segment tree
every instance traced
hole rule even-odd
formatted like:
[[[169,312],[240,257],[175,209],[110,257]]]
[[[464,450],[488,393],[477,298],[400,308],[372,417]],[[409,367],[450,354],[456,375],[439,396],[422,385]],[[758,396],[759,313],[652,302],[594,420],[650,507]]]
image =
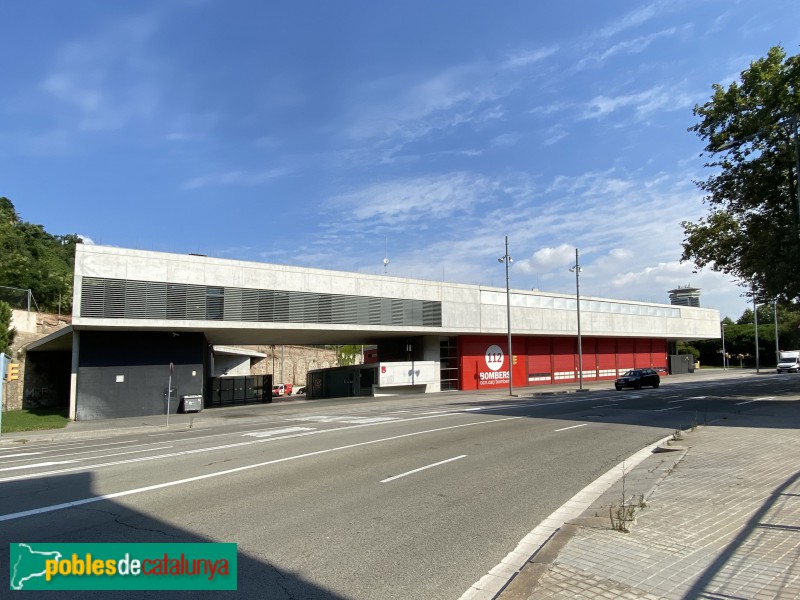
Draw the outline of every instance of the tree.
[[[16,329],[11,328],[11,320],[12,314],[11,307],[6,302],[0,301],[0,352],[9,353],[11,344],[12,344],[16,334]]]
[[[42,226],[26,222],[20,219],[12,203],[8,198],[0,197],[0,285],[25,289],[31,289],[38,306],[42,310],[55,312],[59,308],[66,313],[71,311],[75,245],[82,241],[78,235],[53,235],[46,232]]]
[[[336,358],[338,366],[350,366],[356,364],[356,358],[360,352],[361,346],[357,345],[343,345],[339,346],[336,346]]]
[[[741,73],[741,81],[735,81],[726,88],[714,83],[711,99],[703,105],[696,105],[693,112],[701,121],[689,129],[706,142],[705,150],[712,156],[706,166],[715,170],[706,180],[695,183],[706,193],[704,200],[710,212],[697,222],[683,222],[684,234],[682,261],[691,261],[699,268],[707,267],[733,276],[748,286],[756,297],[794,301],[800,296],[800,271],[795,263],[800,251],[800,217],[797,205],[798,178],[797,117],[800,112],[800,54],[788,58],[783,48],[777,46],[770,49],[767,56],[751,63],[750,67]]]

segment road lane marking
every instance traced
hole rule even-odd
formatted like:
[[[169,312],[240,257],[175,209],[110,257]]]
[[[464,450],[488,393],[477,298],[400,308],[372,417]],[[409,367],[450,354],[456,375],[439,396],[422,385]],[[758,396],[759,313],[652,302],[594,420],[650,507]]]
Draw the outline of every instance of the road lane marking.
[[[688,400],[699,400],[706,399],[709,397],[707,396],[696,396],[694,397],[690,397],[686,399]]]
[[[171,448],[174,446],[166,446],[152,447],[154,443],[143,444],[113,448],[108,448],[101,450],[82,450],[78,452],[63,453],[59,452],[57,454],[58,458],[61,458],[69,456],[75,456],[83,454],[90,454],[100,452],[106,452],[109,450],[127,450],[131,448],[143,448],[140,450],[132,450],[128,452],[121,452],[110,454],[103,454],[102,458],[121,455],[142,452]],[[75,459],[79,461],[84,460],[90,460],[94,458],[100,458],[102,457],[89,457],[81,459]],[[31,459],[22,459],[17,461],[8,461],[11,462],[23,462]]]
[[[63,461],[51,461],[40,463],[33,464],[29,465],[21,465],[10,467],[0,468],[0,471],[5,471],[18,470],[30,468],[34,468],[50,466],[65,464],[71,464],[77,462],[77,460],[67,460]]]
[[[610,407],[614,407],[617,405],[615,404],[607,404],[605,405],[601,405],[590,407],[593,409],[597,408]]]
[[[761,401],[766,401],[773,400],[776,398],[774,397],[764,397],[760,398],[757,398],[753,400],[741,402],[734,404],[737,406],[756,402]]]
[[[0,455],[0,459],[12,458],[16,458],[24,456],[30,456],[43,454],[45,452],[23,452],[21,453],[5,455]]]
[[[586,426],[589,425],[585,423],[583,424],[575,425],[554,430],[556,432],[564,431],[570,429]]]
[[[298,437],[343,431],[388,424],[403,424],[413,421],[439,418],[446,415],[430,415],[386,422],[358,424],[319,430],[315,430],[265,438],[181,451],[164,454],[103,463],[99,463],[50,471],[0,478],[0,483],[38,477],[51,476],[72,472],[133,463],[214,451],[247,446]]]
[[[660,409],[656,409],[652,412],[662,412],[682,408],[682,406],[674,406],[676,407],[672,407]]]
[[[279,428],[275,429],[252,432],[241,434],[243,436],[248,436],[260,438],[278,435],[308,431],[313,431],[315,428],[301,427],[286,427],[284,428]]]
[[[460,455],[455,457],[425,466],[416,469],[394,476],[390,477],[380,481],[380,483],[385,483],[419,472],[438,466],[461,459],[466,457],[468,455]]]
[[[480,422],[442,427],[356,443],[277,459],[183,479],[170,481],[162,483],[124,491],[85,498],[77,500],[4,515],[0,515],[0,522],[9,521],[88,504],[167,488],[246,471],[262,467],[331,453],[426,434],[474,426],[492,424],[510,420],[522,419],[524,417],[505,417]]]

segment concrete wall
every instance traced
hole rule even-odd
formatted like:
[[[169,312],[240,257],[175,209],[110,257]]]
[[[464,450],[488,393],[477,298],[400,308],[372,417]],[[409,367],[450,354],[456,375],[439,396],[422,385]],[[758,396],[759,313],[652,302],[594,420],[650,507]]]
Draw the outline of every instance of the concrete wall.
[[[434,301],[442,302],[442,327],[410,327],[358,326],[365,336],[369,331],[375,335],[400,332],[435,335],[496,334],[506,331],[506,296],[505,289],[431,281],[414,280],[387,276],[340,272],[193,256],[142,251],[80,244],[77,248],[73,307],[80,315],[82,278],[86,276],[108,278],[264,289]],[[587,297],[581,299],[582,334],[597,336],[655,337],[680,340],[719,338],[719,314],[717,310]],[[575,296],[513,289],[511,296],[512,327],[514,334],[533,335],[575,335],[577,327]],[[352,333],[354,327],[347,325],[335,325],[202,321],[158,321],[123,319],[90,319],[75,317],[75,326],[182,327],[202,327],[209,331],[224,329],[249,331],[285,329],[288,343],[295,341],[290,336],[311,330],[328,333],[333,330]]]

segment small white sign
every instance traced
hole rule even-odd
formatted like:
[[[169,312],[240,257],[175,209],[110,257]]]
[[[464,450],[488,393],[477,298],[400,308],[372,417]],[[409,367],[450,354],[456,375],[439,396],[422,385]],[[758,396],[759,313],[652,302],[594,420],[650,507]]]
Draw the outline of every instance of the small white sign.
[[[115,381],[117,382],[115,383],[123,383],[124,381],[124,375],[116,375]]]

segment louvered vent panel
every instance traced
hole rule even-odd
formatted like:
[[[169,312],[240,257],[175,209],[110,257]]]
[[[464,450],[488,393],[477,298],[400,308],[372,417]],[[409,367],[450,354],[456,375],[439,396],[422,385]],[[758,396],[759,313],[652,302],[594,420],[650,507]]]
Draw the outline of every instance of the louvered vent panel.
[[[206,320],[206,290],[205,286],[195,285],[185,285],[186,291],[186,318],[190,320]]]
[[[81,294],[81,317],[92,318],[102,318],[104,315],[104,298],[105,280],[96,278],[84,277],[82,281]]]
[[[442,320],[441,303],[436,301],[424,301],[423,304],[422,325],[428,327],[442,327]]]
[[[259,290],[249,289],[244,289],[242,296],[242,314],[241,319],[244,321],[249,321],[254,322],[259,320]]]
[[[261,290],[187,284],[120,280],[85,277],[82,281],[81,317],[116,319],[201,320],[218,320],[235,321],[388,326],[418,326],[441,327],[441,306],[440,302],[269,290]]]
[[[174,320],[179,320],[186,319],[186,286],[181,284],[168,284],[167,293],[167,319]]]
[[[127,318],[136,319],[143,319],[147,318],[147,289],[148,283],[139,281],[125,281],[125,314]]]
[[[166,319],[166,308],[167,284],[156,282],[146,282],[146,319]]]
[[[230,288],[226,287],[224,290],[224,321],[242,321],[242,295],[243,290],[239,288]]]

